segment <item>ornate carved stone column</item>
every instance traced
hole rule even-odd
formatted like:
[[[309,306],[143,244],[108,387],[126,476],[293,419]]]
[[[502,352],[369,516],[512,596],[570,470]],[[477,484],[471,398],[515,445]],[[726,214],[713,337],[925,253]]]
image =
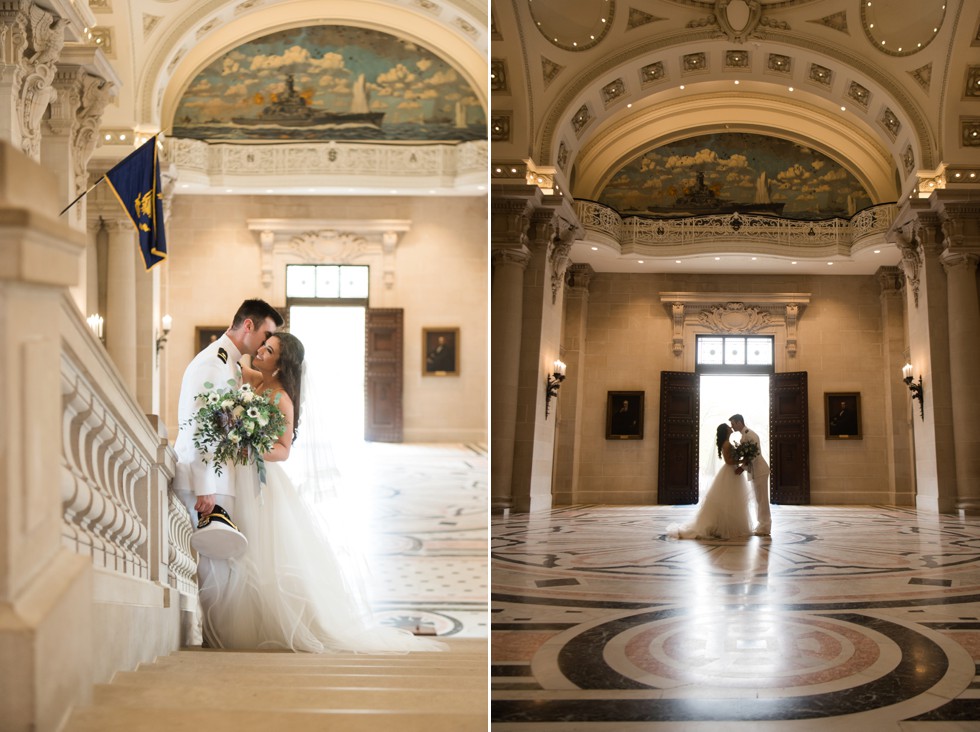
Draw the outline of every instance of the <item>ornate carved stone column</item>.
[[[139,257],[139,248],[136,230],[129,218],[105,219],[105,227],[108,233],[108,249],[105,330],[105,341],[107,350],[131,392],[137,394],[137,316],[136,275]]]
[[[526,245],[529,220],[522,209],[518,212],[494,212],[494,238],[505,235],[515,237],[511,246],[493,246],[491,258],[492,275],[491,302],[491,509],[497,513],[511,508],[511,486],[513,466],[521,345],[523,306],[524,272],[530,260],[530,252]],[[499,221],[506,231],[496,228]],[[509,222],[500,222],[505,217]]]
[[[954,253],[948,250],[940,257],[948,278],[948,288],[950,384],[953,397],[952,404],[953,435],[955,450],[956,475],[960,510],[973,514],[980,513],[980,432],[977,428],[977,416],[980,412],[980,378],[977,373],[980,362],[980,300],[977,288],[977,266],[980,256],[975,253]]]
[[[904,355],[907,347],[904,305],[904,277],[899,267],[882,267],[875,273],[879,285],[883,333],[884,380],[886,436],[889,472],[889,485],[895,505],[914,506],[915,487],[914,482],[910,412],[907,405],[909,394],[904,384],[898,377],[904,364]]]
[[[562,356],[567,368],[567,376],[561,387],[561,410],[555,413],[559,416],[558,445],[555,460],[554,503],[558,505],[574,504],[578,485],[578,458],[581,453],[581,422],[580,415],[585,383],[585,350],[587,330],[589,287],[594,271],[589,264],[573,264],[568,269],[566,276],[565,307],[562,340]]]

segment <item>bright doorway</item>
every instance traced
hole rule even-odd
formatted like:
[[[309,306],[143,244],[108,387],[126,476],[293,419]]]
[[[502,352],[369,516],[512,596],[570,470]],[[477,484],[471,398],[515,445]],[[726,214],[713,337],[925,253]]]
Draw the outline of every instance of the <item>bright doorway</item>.
[[[723,422],[727,423],[732,415],[738,413],[743,415],[746,425],[759,435],[764,457],[768,458],[770,446],[769,437],[769,409],[770,377],[765,375],[701,374],[699,380],[700,403],[699,458],[699,490],[702,497],[723,462],[718,456],[715,442],[717,426]],[[735,433],[732,440],[737,442],[739,436]]]
[[[327,437],[335,444],[363,441],[364,427],[364,394],[365,308],[361,306],[294,306],[290,308],[290,331],[302,341],[306,349],[306,367],[315,369],[318,397],[323,402],[315,407],[326,418],[321,422],[328,431]]]

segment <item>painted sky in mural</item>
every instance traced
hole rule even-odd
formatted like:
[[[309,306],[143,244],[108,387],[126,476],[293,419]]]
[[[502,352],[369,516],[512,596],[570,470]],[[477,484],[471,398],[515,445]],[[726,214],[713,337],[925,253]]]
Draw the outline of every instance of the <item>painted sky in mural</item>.
[[[657,148],[623,166],[610,180],[599,196],[599,201],[623,213],[657,216],[677,216],[738,211],[801,218],[847,217],[872,203],[865,189],[852,174],[820,152],[787,140],[747,133],[721,133],[696,136]]]
[[[249,42],[216,59],[194,78],[177,106],[172,135],[200,139],[269,139],[459,140],[486,139],[486,117],[476,95],[462,76],[446,62],[416,43],[377,31],[347,26],[317,26],[280,31]]]

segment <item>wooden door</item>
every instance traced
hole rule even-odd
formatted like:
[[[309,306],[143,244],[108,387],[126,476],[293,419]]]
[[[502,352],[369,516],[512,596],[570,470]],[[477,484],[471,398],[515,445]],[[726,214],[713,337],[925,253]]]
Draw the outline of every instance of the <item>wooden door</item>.
[[[364,437],[365,441],[401,442],[403,427],[402,395],[403,387],[403,309],[370,309],[365,310],[365,406]]]
[[[809,505],[808,423],[807,372],[791,372],[773,374],[770,378],[770,500],[772,504]]]
[[[667,505],[694,504],[698,501],[699,382],[697,373],[661,372],[660,447],[659,460],[658,503]]]

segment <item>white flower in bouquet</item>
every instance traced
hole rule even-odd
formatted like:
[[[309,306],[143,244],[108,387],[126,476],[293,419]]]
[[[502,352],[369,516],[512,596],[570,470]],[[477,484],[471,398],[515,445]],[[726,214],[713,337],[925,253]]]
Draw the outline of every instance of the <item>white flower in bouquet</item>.
[[[743,442],[735,446],[734,456],[737,463],[750,465],[754,459],[760,455],[760,450],[758,444],[754,442]]]
[[[257,462],[261,463],[262,455],[270,450],[285,430],[285,419],[278,407],[279,395],[272,399],[266,394],[256,394],[248,384],[237,386],[234,380],[228,380],[228,387],[216,389],[211,383],[204,383],[206,391],[196,396],[199,406],[195,415],[188,423],[196,423],[194,438],[195,448],[200,452],[205,463],[212,463],[216,475],[221,475],[225,463],[245,465]]]

